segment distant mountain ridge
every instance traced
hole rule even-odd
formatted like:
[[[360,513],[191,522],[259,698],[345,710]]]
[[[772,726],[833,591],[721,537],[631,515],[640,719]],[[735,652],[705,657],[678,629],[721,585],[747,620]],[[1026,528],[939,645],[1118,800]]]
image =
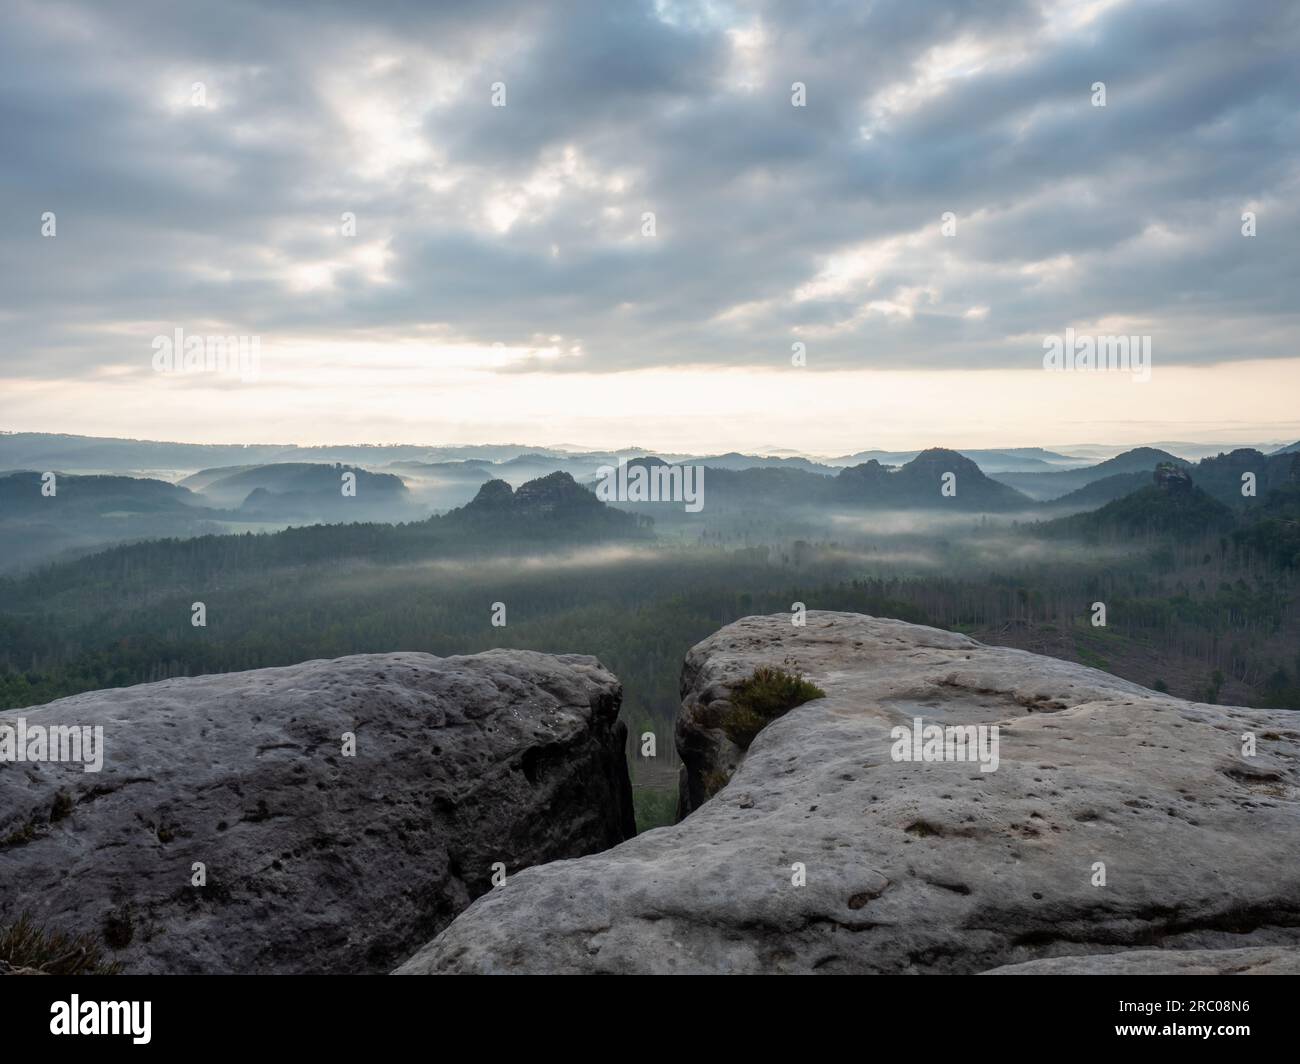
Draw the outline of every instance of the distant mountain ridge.
[[[1034,447],[972,452],[940,447],[918,452],[897,467],[874,458],[843,467],[792,454],[757,456],[733,451],[700,459],[676,454],[652,455],[637,447],[605,452],[552,451],[518,445],[477,445],[443,449],[381,445],[369,448],[194,445],[25,433],[0,434],[0,461],[23,454],[96,463],[104,457],[155,460],[239,457],[237,462],[206,464],[183,477],[175,469],[165,477],[59,473],[64,489],[57,507],[41,506],[37,472],[68,468],[56,462],[36,461],[8,479],[0,472],[0,571],[20,569],[53,557],[141,539],[275,529],[312,523],[413,522],[468,506],[487,481],[504,481],[515,490],[562,472],[575,487],[594,487],[600,469],[628,459],[635,464],[688,463],[705,467],[703,516],[651,503],[616,503],[616,508],[677,526],[692,521],[701,530],[716,510],[724,522],[752,512],[765,524],[789,508],[800,508],[813,524],[838,511],[925,510],[986,513],[1064,513],[1092,510],[1145,488],[1156,465],[1164,461],[1194,469],[1197,488],[1237,512],[1251,512],[1268,493],[1285,483],[1296,444],[1271,454],[1243,447],[1204,458],[1193,467],[1179,456],[1157,448],[1138,447],[1083,468],[989,474],[979,462],[1070,460],[1059,452]],[[370,467],[352,461],[302,462],[305,454],[366,453]],[[356,476],[356,496],[342,494],[339,479],[346,468]],[[953,474],[953,495],[941,491],[944,473]],[[1253,477],[1254,495],[1242,490]]]
[[[896,470],[873,460],[840,470],[831,476],[793,465],[775,464],[739,469],[713,467],[704,461],[704,508],[738,509],[781,506],[807,506],[856,509],[937,509],[1006,511],[1033,507],[1029,498],[985,475],[975,462],[956,452],[942,448],[927,449]],[[649,466],[665,463],[663,458],[648,456],[629,463]],[[945,489],[945,476],[952,475],[950,495]]]
[[[77,475],[53,471],[52,494],[43,492],[44,474],[36,471],[19,471],[0,475],[0,516],[5,518],[27,514],[47,516],[74,511],[85,513],[131,512],[135,513],[165,510],[182,510],[203,506],[204,500],[186,488],[155,479],[112,475]]]
[[[1065,455],[1038,447],[981,449],[951,448],[956,452],[973,461],[987,474],[1006,472],[1029,472],[1058,470],[1086,464],[1092,460]],[[868,450],[829,460],[830,464],[838,466],[855,465],[874,460],[886,465],[902,465],[913,460],[921,454],[920,450],[900,451]]]
[[[565,473],[557,473],[515,489],[502,480],[486,483],[471,503],[443,515],[405,523],[356,522],[306,525],[255,534],[210,534],[183,539],[162,539],[111,547],[42,572],[33,586],[38,592],[42,580],[51,586],[72,586],[138,565],[148,568],[158,579],[205,579],[224,570],[257,571],[330,562],[386,564],[438,558],[531,553],[621,540],[635,541],[653,538],[651,520],[607,506]]]
[[[1195,485],[1185,465],[1165,463],[1155,469],[1147,486],[1109,502],[1097,509],[1048,522],[1038,527],[1042,532],[1090,539],[1125,540],[1170,537],[1177,539],[1194,539],[1209,533],[1224,532],[1233,527],[1235,520],[1232,510]]]
[[[362,468],[340,464],[308,463],[272,463],[202,471],[181,481],[181,485],[200,492],[215,503],[226,506],[241,506],[254,497],[261,500],[263,507],[271,499],[290,497],[318,506],[335,504],[336,500],[349,505],[369,506],[373,504],[401,503],[406,495],[406,487],[400,478],[392,474],[371,472]],[[355,480],[355,496],[343,496],[343,475],[350,472]]]
[[[0,474],[0,568],[14,571],[66,554],[101,548],[109,543],[168,536],[194,535],[219,529],[218,520],[228,519],[230,515],[207,506],[204,499],[185,488],[161,480],[110,475],[83,476],[55,471],[49,482],[41,472],[28,471]],[[48,482],[53,493],[43,490]]]
[[[209,469],[285,463],[344,463],[377,470],[395,463],[444,463],[478,461],[500,466],[508,462],[531,477],[560,469],[579,477],[591,474],[597,464],[655,453],[640,447],[586,449],[515,444],[355,444],[300,445],[270,443],[248,444],[201,444],[50,433],[0,432],[0,470],[61,469],[74,473],[144,473],[175,479]],[[750,468],[786,465],[832,475],[839,469],[874,460],[884,465],[901,466],[921,455],[921,450],[865,450],[827,459],[786,450],[769,453],[731,452],[708,454],[658,452],[671,460],[712,463],[715,468]],[[1079,453],[1071,454],[1042,447],[950,448],[977,463],[986,474],[1045,473],[1101,464],[1087,455],[1108,453],[1112,448],[1078,446]],[[1277,450],[1267,449],[1272,454],[1289,453],[1300,447],[1299,441]],[[1208,445],[1187,445],[1198,458]],[[1170,453],[1169,448],[1154,446],[1150,449]],[[539,470],[538,463],[550,463],[549,469]],[[513,474],[503,478],[521,483]]]
[[[1189,464],[1185,459],[1162,450],[1148,447],[1138,447],[1096,464],[1078,469],[1031,473],[1009,473],[997,474],[995,479],[1020,491],[1037,501],[1050,501],[1102,479],[1117,474],[1152,471],[1161,461],[1185,466]]]

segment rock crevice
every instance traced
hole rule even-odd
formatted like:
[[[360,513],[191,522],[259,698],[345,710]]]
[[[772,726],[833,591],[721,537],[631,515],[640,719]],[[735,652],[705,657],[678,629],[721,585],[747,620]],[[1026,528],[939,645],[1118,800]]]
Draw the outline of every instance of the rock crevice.
[[[785,614],[737,621],[690,650],[683,673],[683,710],[676,729],[685,765],[681,821],[592,856],[531,868],[476,902],[398,972],[746,972],[973,973],[1034,962],[1058,971],[1117,963],[1089,957],[1134,951],[1136,971],[1167,955],[1170,972],[1206,966],[1192,955],[1237,952],[1236,968],[1224,953],[1224,970],[1283,969],[1300,942],[1300,722],[1291,712],[1188,703],[1072,663],[978,643],[959,634],[855,614],[811,612],[801,629]],[[741,752],[718,736],[712,707],[761,667],[799,672],[827,693],[775,719]],[[999,764],[990,772],[970,760],[896,760],[894,727],[909,729],[918,718],[926,725],[998,728]],[[1255,735],[1255,755],[1242,752],[1246,734]]]

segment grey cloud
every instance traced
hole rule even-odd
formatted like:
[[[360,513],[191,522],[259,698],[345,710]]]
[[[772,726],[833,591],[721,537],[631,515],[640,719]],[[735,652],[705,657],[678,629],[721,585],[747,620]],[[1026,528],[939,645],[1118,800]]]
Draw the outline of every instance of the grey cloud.
[[[0,245],[5,374],[51,377],[87,373],[122,358],[134,341],[104,328],[133,322],[213,320],[242,332],[334,338],[435,326],[486,345],[557,333],[583,346],[583,357],[515,367],[598,371],[676,364],[766,365],[786,357],[793,337],[808,337],[813,367],[1025,365],[1025,337],[1118,315],[1150,321],[1167,361],[1192,361],[1293,355],[1297,168],[1300,24],[1294,5],[1271,0],[1245,5],[1119,3],[1072,32],[1039,3],[899,3],[872,4],[331,4],[302,8],[273,4],[11,5],[0,19],[0,172],[7,214]],[[890,87],[911,83],[933,49],[984,41],[989,62],[878,120],[872,107]],[[912,243],[817,299],[794,298],[837,257],[890,240]],[[377,160],[366,137],[383,115],[344,113],[352,100],[371,99],[400,120],[412,159]],[[207,111],[168,108],[159,93],[181,91],[203,79],[222,105]],[[288,267],[335,261],[333,288],[298,290]],[[906,320],[864,310],[918,288],[934,288]],[[387,242],[383,281],[347,256],[369,240]],[[762,25],[762,51],[746,70],[730,34]],[[493,192],[520,215],[502,232],[485,220]],[[1265,205],[1254,241],[1239,236],[1239,212],[1256,200]],[[345,244],[331,233],[343,209],[359,215],[359,243]],[[1025,268],[1067,256],[1074,266],[1059,282]],[[659,234],[652,242],[638,236],[642,210],[656,212]],[[58,211],[59,238],[40,239],[41,211]],[[491,109],[488,85],[506,81],[510,105]],[[938,239],[939,216],[957,212],[958,236]],[[807,82],[809,107],[790,107],[790,83]],[[1092,81],[1107,82],[1108,107],[1089,106]],[[970,307],[989,307],[985,320],[962,318]]]

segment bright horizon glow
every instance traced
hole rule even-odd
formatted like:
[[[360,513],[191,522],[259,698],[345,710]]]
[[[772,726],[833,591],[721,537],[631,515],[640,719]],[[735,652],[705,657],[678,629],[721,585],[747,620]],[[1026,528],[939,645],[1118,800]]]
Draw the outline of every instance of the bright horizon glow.
[[[473,368],[464,348],[444,348],[437,359],[415,345],[390,345],[362,366],[340,349],[316,353],[313,370],[304,372],[302,350],[264,353],[260,380],[252,384],[204,373],[170,378],[121,367],[90,380],[0,379],[0,429],[202,443],[467,445],[488,443],[574,446],[596,450],[636,446],[667,453],[790,452],[831,456],[878,448],[1065,446],[1088,443],[1122,445],[1178,440],[1194,443],[1290,442],[1300,438],[1295,396],[1300,394],[1300,359],[1224,363],[1216,366],[1155,366],[1150,382],[1138,383],[1121,373],[1049,373],[1042,370],[859,370],[819,372],[804,368],[661,368],[610,373],[500,372],[512,354],[496,350],[491,368]]]

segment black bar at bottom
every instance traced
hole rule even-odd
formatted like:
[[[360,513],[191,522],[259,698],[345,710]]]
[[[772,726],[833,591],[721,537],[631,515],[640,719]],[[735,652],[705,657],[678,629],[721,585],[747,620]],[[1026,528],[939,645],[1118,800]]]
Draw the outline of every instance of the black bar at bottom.
[[[928,1051],[945,1047],[998,1051],[998,1047],[1083,1048],[1107,1045],[1174,1047],[1181,1053],[1199,1045],[1213,1050],[1293,1048],[1296,980],[1284,977],[962,977],[956,976],[733,980],[730,986],[719,977],[688,977],[678,985],[645,977],[584,979],[581,986],[563,978],[163,977],[67,978],[16,975],[0,982],[4,1059],[19,1061],[22,1049],[157,1051],[322,1050],[334,1058],[350,1049],[427,1048],[431,1056],[482,1052],[487,1058],[519,1049],[591,1051],[603,1043],[591,1035],[623,1035],[640,1045],[647,1034],[695,1045],[712,1038],[735,1049],[757,1035],[773,1050],[786,1041],[794,1051],[816,1052],[823,1038],[848,1036],[856,1028],[864,1049],[885,1033]]]

